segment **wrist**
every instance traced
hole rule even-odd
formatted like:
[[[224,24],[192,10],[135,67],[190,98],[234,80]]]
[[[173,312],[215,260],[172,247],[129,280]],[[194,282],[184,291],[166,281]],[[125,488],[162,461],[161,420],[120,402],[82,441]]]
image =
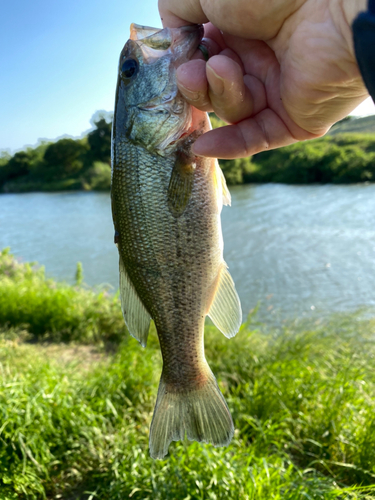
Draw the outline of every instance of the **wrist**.
[[[351,27],[354,20],[358,15],[361,12],[367,11],[368,0],[341,0],[343,12],[347,22],[350,27]]]

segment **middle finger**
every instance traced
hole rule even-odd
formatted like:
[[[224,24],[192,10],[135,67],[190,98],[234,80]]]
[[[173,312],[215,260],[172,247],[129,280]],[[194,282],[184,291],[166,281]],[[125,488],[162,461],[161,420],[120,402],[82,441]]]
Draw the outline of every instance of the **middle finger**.
[[[254,106],[252,96],[245,82],[242,68],[233,58],[225,55],[219,55],[211,58],[206,65],[206,73],[208,84],[208,93],[211,104],[217,116],[229,123],[236,123],[252,115]]]

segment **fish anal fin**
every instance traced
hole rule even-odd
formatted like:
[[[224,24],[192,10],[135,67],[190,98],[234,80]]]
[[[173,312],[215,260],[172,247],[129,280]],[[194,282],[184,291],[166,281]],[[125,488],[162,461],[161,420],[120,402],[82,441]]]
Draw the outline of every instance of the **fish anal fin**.
[[[149,314],[138,295],[127,273],[121,257],[120,258],[119,268],[120,272],[120,296],[121,306],[125,323],[131,335],[140,342],[143,347],[146,347],[150,322],[151,319]]]
[[[169,208],[173,216],[178,217],[182,215],[186,208],[191,196],[194,180],[194,174],[196,166],[191,156],[187,154],[183,151],[178,152],[176,160],[171,176],[168,189],[168,202]]]
[[[242,313],[240,301],[235,286],[234,282],[228,270],[225,262],[224,262],[219,272],[213,292],[210,303],[208,306],[209,309],[207,313],[210,318],[215,325],[227,338],[231,338],[236,335],[241,325],[242,319]]]
[[[155,459],[163,459],[168,452],[169,445],[173,441],[183,440],[186,434],[188,439],[212,444],[216,446],[227,446],[233,437],[234,431],[232,419],[227,405],[214,376],[207,366],[207,377],[204,384],[190,390],[175,390],[167,385],[162,376],[159,387],[158,395],[150,431],[150,456]]]

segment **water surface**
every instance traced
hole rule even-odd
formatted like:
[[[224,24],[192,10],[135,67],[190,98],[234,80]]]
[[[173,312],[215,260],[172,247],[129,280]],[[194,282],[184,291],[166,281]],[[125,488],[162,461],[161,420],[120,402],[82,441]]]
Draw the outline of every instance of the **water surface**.
[[[375,185],[325,186],[293,186],[274,184],[243,186],[232,188],[232,207],[223,209],[222,217],[226,259],[240,295],[245,314],[260,302],[260,315],[263,320],[277,320],[307,315],[320,316],[336,311],[350,311],[362,306],[375,305]],[[118,284],[118,258],[113,236],[109,193],[44,193],[8,194],[0,196],[0,247],[10,246],[13,253],[25,261],[37,261],[45,266],[48,275],[73,283],[77,260],[83,262],[85,282],[91,285],[107,283],[117,290]]]

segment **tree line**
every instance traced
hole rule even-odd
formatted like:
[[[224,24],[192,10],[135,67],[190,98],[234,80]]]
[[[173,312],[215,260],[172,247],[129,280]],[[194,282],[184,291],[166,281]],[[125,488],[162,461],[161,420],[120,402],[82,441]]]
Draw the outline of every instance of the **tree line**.
[[[324,183],[339,183],[344,184],[360,182],[375,182],[375,133],[339,133],[335,135],[329,135],[318,139],[301,142],[282,148],[266,151],[247,158],[232,160],[219,160],[228,184],[259,183],[265,183],[269,182],[295,184]],[[225,125],[215,116],[211,116],[213,127]],[[339,130],[342,123],[350,121],[352,117],[347,117],[333,127]]]
[[[375,134],[361,134],[345,133],[299,143],[279,149],[260,153],[249,158],[219,161],[229,185],[248,183],[273,182],[296,184],[319,183],[336,183],[375,182]],[[92,120],[94,129],[81,139],[62,138],[54,142],[42,142],[36,147],[17,152],[12,156],[4,152],[0,158],[0,192],[9,192],[76,190],[110,190],[111,172],[110,168],[112,115],[108,113],[96,113]],[[224,124],[215,116],[210,116],[214,127]]]
[[[111,175],[110,161],[111,155],[111,134],[112,114],[98,112],[92,118],[94,129],[82,139],[63,138],[53,142],[42,142],[36,147],[17,152],[12,157],[4,152],[0,158],[0,191],[5,192],[45,191],[68,190],[106,190],[110,189]]]

